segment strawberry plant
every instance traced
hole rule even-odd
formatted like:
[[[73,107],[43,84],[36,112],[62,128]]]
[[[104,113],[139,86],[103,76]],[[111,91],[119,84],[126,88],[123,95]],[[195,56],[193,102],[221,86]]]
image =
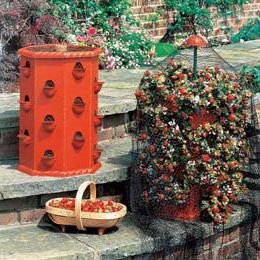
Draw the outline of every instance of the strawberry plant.
[[[198,71],[198,77],[195,81],[192,76],[192,70],[180,62],[171,61],[169,65],[164,71],[153,73],[146,71],[136,92],[138,102],[139,128],[138,142],[141,148],[138,159],[137,172],[141,177],[144,189],[143,195],[144,201],[153,208],[164,207],[175,205],[185,205],[190,192],[195,187],[199,187],[205,204],[207,213],[216,224],[225,223],[231,211],[230,204],[237,201],[238,194],[244,191],[242,168],[247,158],[247,144],[245,140],[245,128],[248,124],[249,120],[248,106],[251,93],[247,85],[247,79],[236,73],[228,73],[221,70],[217,67],[208,67]]]

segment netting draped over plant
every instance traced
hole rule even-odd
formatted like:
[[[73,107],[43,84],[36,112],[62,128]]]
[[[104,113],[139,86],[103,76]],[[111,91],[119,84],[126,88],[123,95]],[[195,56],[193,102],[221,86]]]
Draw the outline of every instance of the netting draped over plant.
[[[192,80],[192,71],[181,63],[172,61],[164,71],[153,74],[147,71],[144,76],[136,93],[138,101],[139,135],[138,134],[139,152],[137,166],[137,173],[140,177],[143,189],[143,197],[153,210],[159,207],[166,207],[170,205],[184,205],[193,187],[200,187],[203,200],[203,207],[216,224],[225,223],[231,211],[229,204],[236,201],[238,194],[244,190],[242,183],[242,167],[246,161],[247,153],[245,137],[245,129],[250,120],[248,111],[249,109],[251,93],[247,86],[245,78],[236,73],[225,72],[216,67],[208,67],[198,72],[198,80]]]

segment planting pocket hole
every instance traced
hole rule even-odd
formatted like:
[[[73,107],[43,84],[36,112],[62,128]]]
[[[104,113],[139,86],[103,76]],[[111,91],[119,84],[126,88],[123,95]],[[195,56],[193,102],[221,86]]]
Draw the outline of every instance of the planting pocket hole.
[[[29,102],[30,100],[29,96],[27,95],[25,95],[24,100],[25,102]]]
[[[82,70],[83,71],[84,69],[83,65],[79,62],[77,62],[74,67],[74,69],[78,70]]]
[[[30,62],[28,61],[26,61],[25,66],[26,68],[30,68]]]
[[[51,115],[46,115],[44,119],[45,122],[54,122],[55,120],[53,116]]]
[[[74,100],[74,104],[77,105],[84,105],[83,99],[80,97],[76,97]]]
[[[46,150],[44,153],[44,157],[47,158],[53,158],[54,156],[54,152],[51,150]]]
[[[25,130],[24,133],[25,136],[29,136],[29,131],[27,130]]]
[[[85,139],[84,138],[81,132],[79,131],[77,131],[74,135],[74,139],[77,140],[81,141]]]
[[[46,88],[54,88],[55,86],[54,82],[52,80],[48,80],[47,82],[46,80],[45,87]]]

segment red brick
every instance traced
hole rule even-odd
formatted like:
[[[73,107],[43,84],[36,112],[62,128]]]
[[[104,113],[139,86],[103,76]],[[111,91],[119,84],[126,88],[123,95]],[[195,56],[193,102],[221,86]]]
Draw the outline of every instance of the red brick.
[[[39,220],[44,216],[46,212],[45,209],[34,209],[32,210],[28,210],[20,212],[20,222],[22,223],[26,223],[35,222]]]
[[[204,253],[197,256],[196,259],[197,260],[205,260],[216,259],[216,252],[214,251],[210,251],[212,250],[205,252]]]
[[[230,256],[232,256],[242,251],[241,244],[242,243],[238,240],[234,241],[224,244],[221,248],[220,248],[218,252],[220,259],[223,259],[220,257],[223,257],[225,259]]]
[[[241,228],[237,227],[234,229],[230,230],[229,237],[229,239],[230,241],[238,239],[240,236],[240,229]]]
[[[247,226],[241,226],[240,229],[240,234],[245,234],[250,232],[250,225],[245,225]]]
[[[220,244],[224,244],[228,242],[229,242],[229,231],[224,231],[224,233],[222,232],[218,234],[215,236],[216,242]]]
[[[12,212],[8,213],[9,212],[5,213],[0,213],[0,225],[7,225],[14,224],[18,223],[18,213],[16,212]]]

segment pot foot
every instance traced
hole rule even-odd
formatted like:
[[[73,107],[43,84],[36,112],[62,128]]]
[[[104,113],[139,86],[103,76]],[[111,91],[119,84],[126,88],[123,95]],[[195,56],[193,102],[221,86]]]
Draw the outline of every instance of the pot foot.
[[[104,234],[106,230],[105,228],[99,228],[98,231],[99,236],[104,235]]]
[[[66,226],[65,225],[61,225],[60,228],[61,228],[61,232],[64,233],[66,232]]]

